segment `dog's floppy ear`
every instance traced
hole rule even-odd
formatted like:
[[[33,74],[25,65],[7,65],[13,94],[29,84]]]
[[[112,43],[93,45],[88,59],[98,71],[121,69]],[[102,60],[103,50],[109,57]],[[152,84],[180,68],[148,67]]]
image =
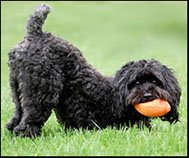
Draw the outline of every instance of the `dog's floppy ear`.
[[[122,67],[120,70],[118,70],[113,81],[114,83],[114,85],[119,86],[124,82],[128,81],[129,78],[132,73],[132,71],[130,71],[134,63],[134,61],[132,61],[128,63],[123,66]]]
[[[180,101],[181,92],[178,82],[173,73],[173,71],[174,70],[170,69],[164,65],[163,64],[164,71],[161,73],[163,73],[162,75],[164,76],[165,84],[166,85],[164,85],[167,90],[171,95],[173,99],[176,106],[178,106],[178,105]]]
[[[113,83],[114,86],[117,93],[118,101],[119,101],[119,105],[123,105],[125,102],[126,97],[128,92],[127,87],[128,89],[128,85],[127,85],[130,78],[130,77],[133,73],[132,69],[134,62],[132,62],[134,61],[130,62],[123,66],[122,67],[120,70],[118,70],[114,78]]]
[[[163,69],[164,69],[162,73],[163,76],[165,81],[164,84],[165,89],[168,91],[171,97],[171,103],[170,101],[171,107],[171,111],[162,118],[164,120],[166,120],[170,122],[171,123],[176,122],[180,119],[178,119],[179,115],[177,108],[179,104],[180,100],[181,92],[178,82],[173,73],[171,69],[170,69],[164,65],[163,64]]]

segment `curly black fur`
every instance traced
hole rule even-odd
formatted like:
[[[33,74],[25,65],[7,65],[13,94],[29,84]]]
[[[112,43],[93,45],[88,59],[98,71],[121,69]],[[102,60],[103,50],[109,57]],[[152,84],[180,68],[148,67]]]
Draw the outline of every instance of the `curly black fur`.
[[[83,57],[79,49],[64,40],[54,36],[50,33],[46,33],[42,31],[42,26],[47,16],[50,11],[50,7],[46,5],[39,5],[29,19],[27,27],[27,32],[24,40],[13,48],[9,54],[10,80],[10,84],[16,109],[14,115],[7,125],[7,128],[12,131],[17,135],[30,136],[40,135],[42,127],[49,117],[53,108],[60,123],[64,123],[66,127],[84,128],[91,129],[95,127],[102,128],[112,125],[118,126],[123,125],[145,125],[150,127],[149,118],[143,116],[136,111],[133,105],[137,103],[158,98],[166,99],[171,104],[171,111],[161,118],[170,122],[178,121],[178,115],[177,106],[179,105],[180,91],[177,81],[172,72],[165,66],[154,60],[143,60],[135,62],[131,62],[122,67],[113,78],[104,77],[91,66],[87,62]]]

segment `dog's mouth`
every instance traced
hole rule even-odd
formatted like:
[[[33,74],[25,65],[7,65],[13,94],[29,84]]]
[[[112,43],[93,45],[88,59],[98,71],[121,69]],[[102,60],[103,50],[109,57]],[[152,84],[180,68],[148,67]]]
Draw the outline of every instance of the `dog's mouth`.
[[[131,100],[130,99],[130,104],[133,105],[140,104],[138,103],[143,103],[155,100],[155,99],[159,99],[161,98],[156,95],[152,95],[151,93],[146,93],[141,97],[140,95],[136,96]]]
[[[127,102],[129,105],[133,105],[141,103],[143,103],[155,100],[156,99],[160,99],[165,100],[169,102],[172,101],[168,98],[171,98],[168,92],[158,87],[156,87],[155,90],[151,91],[148,91],[144,93],[140,92],[142,91],[137,91],[137,89],[134,93],[130,93],[130,94],[127,98]]]
[[[154,95],[153,95],[150,93],[146,93],[143,95],[144,96],[140,98],[140,103],[144,103],[147,102],[152,101],[159,98],[158,96]]]

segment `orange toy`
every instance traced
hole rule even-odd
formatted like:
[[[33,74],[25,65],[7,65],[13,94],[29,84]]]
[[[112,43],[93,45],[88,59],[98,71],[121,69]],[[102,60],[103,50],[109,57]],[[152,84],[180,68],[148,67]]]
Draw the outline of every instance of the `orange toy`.
[[[169,112],[171,109],[171,107],[167,101],[159,99],[155,99],[155,100],[144,103],[140,103],[135,105],[135,109],[140,113],[145,116],[152,117],[157,117],[162,116]]]

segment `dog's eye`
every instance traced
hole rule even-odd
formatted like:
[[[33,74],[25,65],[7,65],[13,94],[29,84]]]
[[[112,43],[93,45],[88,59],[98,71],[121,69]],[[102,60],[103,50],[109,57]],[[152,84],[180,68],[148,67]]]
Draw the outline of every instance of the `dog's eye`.
[[[141,83],[138,81],[136,81],[136,85],[139,85]]]
[[[151,81],[154,83],[157,83],[156,80]]]

